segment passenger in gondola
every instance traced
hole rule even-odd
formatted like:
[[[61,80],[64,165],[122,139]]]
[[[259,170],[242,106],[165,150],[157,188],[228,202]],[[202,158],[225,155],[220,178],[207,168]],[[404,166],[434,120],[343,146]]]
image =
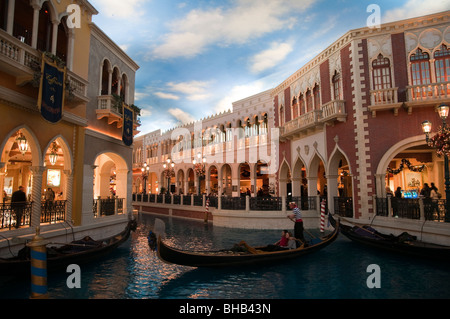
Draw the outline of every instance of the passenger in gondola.
[[[293,236],[291,232],[287,232],[286,234],[286,238],[288,239],[287,247],[285,248],[290,249],[295,249],[299,247],[301,245],[297,239]]]

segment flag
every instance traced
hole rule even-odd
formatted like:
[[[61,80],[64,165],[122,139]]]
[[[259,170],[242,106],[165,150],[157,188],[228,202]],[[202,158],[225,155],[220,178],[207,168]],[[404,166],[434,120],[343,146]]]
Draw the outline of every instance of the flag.
[[[61,68],[57,66],[56,62],[50,62],[44,54],[42,58],[41,77],[37,106],[43,118],[52,123],[57,123],[62,119],[64,102],[66,68]]]
[[[123,107],[123,127],[122,140],[126,146],[131,146],[133,142],[133,137],[134,111],[130,108],[124,104]]]

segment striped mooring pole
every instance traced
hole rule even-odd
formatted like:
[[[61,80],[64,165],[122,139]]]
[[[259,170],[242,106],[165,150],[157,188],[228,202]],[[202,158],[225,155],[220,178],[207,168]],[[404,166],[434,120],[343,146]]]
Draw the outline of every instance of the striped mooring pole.
[[[36,226],[36,234],[31,241],[31,242],[26,245],[30,247],[31,263],[31,299],[44,299],[48,298],[47,277],[47,251],[46,246],[48,242],[44,238],[40,236],[40,228]]]
[[[321,213],[320,228],[320,232],[324,232],[325,222],[325,199],[323,199],[321,203]]]
[[[205,212],[204,223],[208,223],[208,217],[209,209],[209,205],[210,203],[208,198],[206,201],[205,208]]]

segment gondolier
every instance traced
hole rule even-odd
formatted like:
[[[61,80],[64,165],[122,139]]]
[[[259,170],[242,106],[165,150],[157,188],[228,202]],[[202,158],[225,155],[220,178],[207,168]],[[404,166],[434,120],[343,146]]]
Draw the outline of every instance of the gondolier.
[[[293,211],[291,215],[290,213],[288,216],[291,220],[295,222],[294,231],[294,237],[305,243],[305,240],[303,234],[304,229],[302,217],[300,209],[298,208],[296,203],[294,202],[290,202],[289,205],[290,209]]]

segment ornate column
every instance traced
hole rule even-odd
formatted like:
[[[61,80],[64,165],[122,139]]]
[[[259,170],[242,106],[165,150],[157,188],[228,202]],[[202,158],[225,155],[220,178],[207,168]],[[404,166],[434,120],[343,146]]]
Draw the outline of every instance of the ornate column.
[[[73,224],[72,217],[73,197],[73,172],[70,170],[65,170],[63,171],[66,176],[65,196],[66,200],[66,213],[65,220],[70,223]]]
[[[39,4],[35,3],[33,3],[32,6],[34,11],[33,14],[33,21],[32,38],[32,42],[31,44],[32,48],[36,49],[37,47],[38,34],[39,24],[39,14],[41,7]]]
[[[41,211],[42,186],[42,177],[44,172],[47,168],[40,166],[34,166],[29,168],[32,174],[32,209],[30,226],[34,228],[40,225]]]

